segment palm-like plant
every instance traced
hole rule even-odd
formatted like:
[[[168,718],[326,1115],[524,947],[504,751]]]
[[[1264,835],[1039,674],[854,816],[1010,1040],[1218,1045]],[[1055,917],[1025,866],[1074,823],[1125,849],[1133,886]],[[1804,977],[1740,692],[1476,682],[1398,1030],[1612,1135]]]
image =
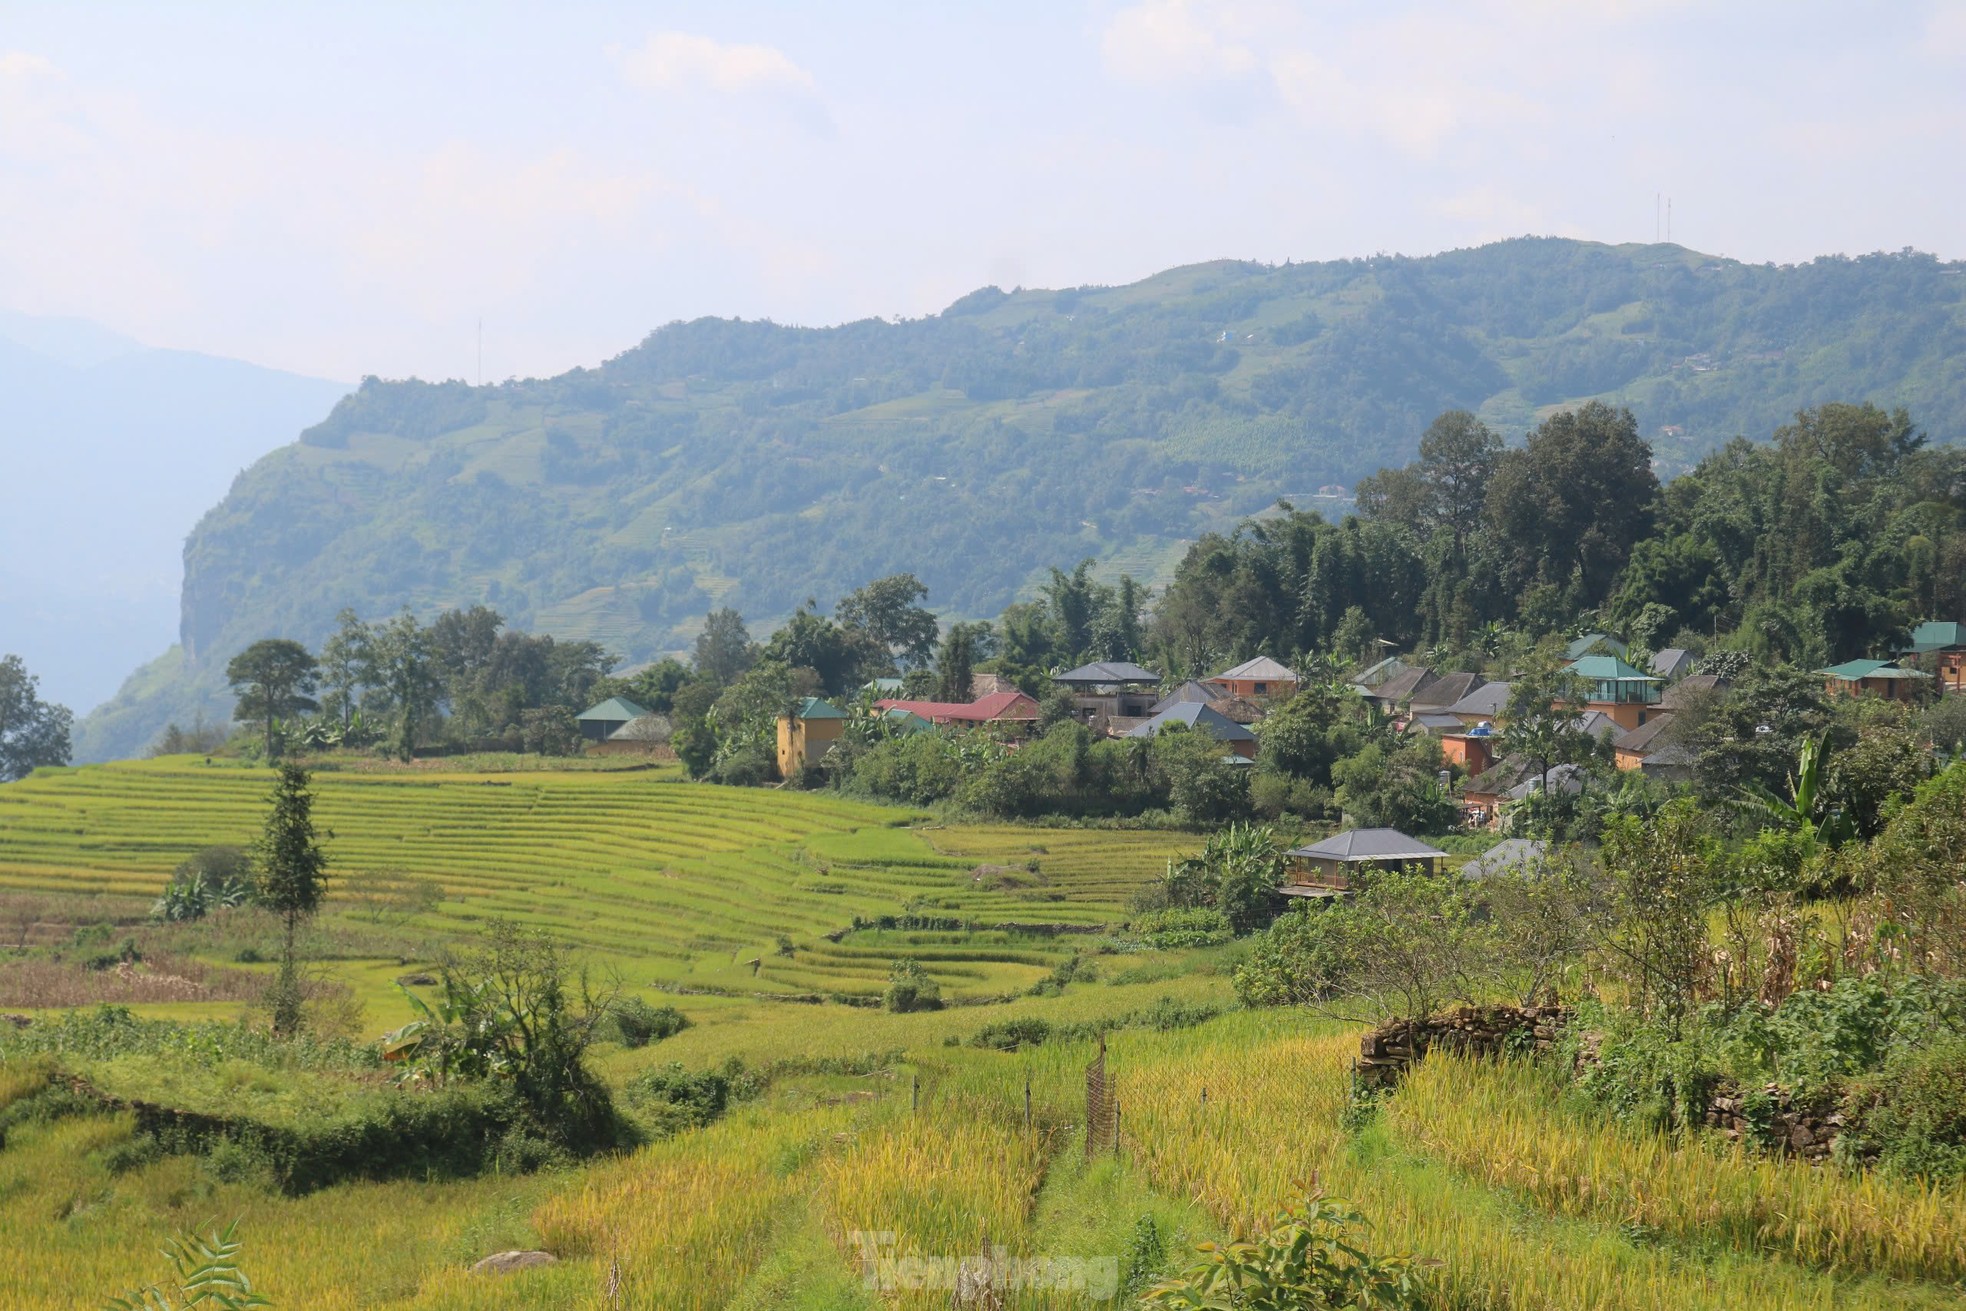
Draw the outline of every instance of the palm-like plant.
[[[204,1236],[193,1230],[173,1238],[160,1250],[173,1267],[174,1278],[169,1285],[158,1284],[130,1291],[105,1303],[105,1311],[189,1311],[200,1306],[232,1311],[273,1306],[269,1298],[254,1290],[238,1259],[243,1245],[236,1235],[237,1219],[220,1232],[215,1226]]]
[[[1854,835],[1854,826],[1841,810],[1827,807],[1824,786],[1828,748],[1826,734],[1804,741],[1799,752],[1797,766],[1788,779],[1789,799],[1785,800],[1758,782],[1743,788],[1744,801],[1778,827],[1799,832],[1810,850],[1838,847]]]

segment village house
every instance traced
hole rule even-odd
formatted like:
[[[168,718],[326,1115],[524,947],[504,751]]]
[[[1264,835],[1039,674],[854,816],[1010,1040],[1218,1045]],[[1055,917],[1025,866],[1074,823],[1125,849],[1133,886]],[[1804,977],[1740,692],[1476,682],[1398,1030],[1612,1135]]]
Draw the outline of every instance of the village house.
[[[1472,881],[1482,881],[1505,876],[1521,876],[1533,873],[1549,852],[1549,843],[1540,839],[1506,838],[1481,855],[1465,863],[1458,871],[1463,878]]]
[[[605,741],[634,721],[650,714],[647,709],[625,698],[613,697],[594,706],[576,716],[576,723],[583,739],[591,744]]]
[[[1825,678],[1825,692],[1832,696],[1856,696],[1868,693],[1888,700],[1909,701],[1917,698],[1933,676],[1918,670],[1901,668],[1891,661],[1872,659],[1859,659],[1816,671]]]
[[[1402,712],[1414,696],[1438,681],[1438,676],[1430,669],[1423,666],[1405,666],[1374,686],[1354,683],[1354,687],[1367,704],[1380,714],[1396,716]]]
[[[776,762],[780,776],[789,779],[800,769],[815,763],[842,738],[848,717],[844,712],[821,698],[808,696],[777,720]]]
[[[1723,676],[1708,674],[1693,674],[1685,677],[1662,693],[1656,707],[1659,712],[1677,711],[1694,707],[1704,700],[1720,696],[1730,689],[1732,682]]]
[[[1240,759],[1251,760],[1256,756],[1258,738],[1250,729],[1224,715],[1210,705],[1193,702],[1180,702],[1124,733],[1128,738],[1151,738],[1169,726],[1178,725],[1189,730],[1210,735]]]
[[[1659,699],[1661,678],[1638,671],[1617,655],[1587,655],[1572,660],[1566,669],[1590,686],[1585,700],[1587,709],[1601,713],[1621,729],[1630,730],[1642,725]]]
[[[1089,723],[1102,716],[1109,720],[1146,718],[1158,696],[1161,675],[1132,662],[1108,661],[1090,663],[1052,677],[1052,682],[1070,693],[1080,718]]]
[[[1360,872],[1418,867],[1431,873],[1438,872],[1447,853],[1390,827],[1347,830],[1319,842],[1296,848],[1286,853],[1286,883],[1278,889],[1285,896],[1331,899],[1350,893]]]
[[[1682,648],[1665,648],[1655,653],[1649,663],[1649,672],[1670,683],[1676,681],[1691,673],[1695,662],[1692,653]]]
[[[1645,724],[1621,734],[1612,741],[1616,768],[1623,770],[1642,769],[1648,756],[1672,744],[1663,737],[1675,718],[1672,711],[1660,711],[1652,716]]]
[[[1566,660],[1575,661],[1587,656],[1606,655],[1622,659],[1630,653],[1626,643],[1614,636],[1598,632],[1593,632],[1582,635],[1568,643],[1566,649]]]
[[[1492,681],[1476,686],[1458,700],[1446,707],[1446,712],[1454,716],[1467,728],[1486,726],[1501,728],[1512,688],[1508,682]]]
[[[1300,683],[1299,676],[1279,662],[1267,656],[1258,656],[1212,677],[1208,682],[1229,696],[1244,698],[1268,698],[1279,699],[1294,694]]]
[[[1966,690],[1966,623],[1929,621],[1917,626],[1911,634],[1910,644],[1906,654],[1933,658],[1936,664],[1938,687],[1942,692],[1959,693]]]
[[[909,712],[935,726],[973,727],[986,724],[1023,727],[1035,724],[1041,711],[1036,701],[1020,690],[990,693],[966,704],[923,700],[883,699],[875,703],[876,708],[884,712],[899,710]]]

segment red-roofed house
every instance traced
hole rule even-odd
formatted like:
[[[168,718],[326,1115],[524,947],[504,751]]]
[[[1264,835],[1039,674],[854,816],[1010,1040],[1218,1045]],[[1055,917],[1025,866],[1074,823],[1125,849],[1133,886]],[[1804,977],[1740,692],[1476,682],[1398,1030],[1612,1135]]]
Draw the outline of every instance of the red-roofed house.
[[[1035,723],[1039,716],[1039,703],[1022,691],[1003,691],[989,694],[967,703],[885,699],[876,702],[876,707],[884,711],[899,708],[910,712],[936,725],[1013,724]]]

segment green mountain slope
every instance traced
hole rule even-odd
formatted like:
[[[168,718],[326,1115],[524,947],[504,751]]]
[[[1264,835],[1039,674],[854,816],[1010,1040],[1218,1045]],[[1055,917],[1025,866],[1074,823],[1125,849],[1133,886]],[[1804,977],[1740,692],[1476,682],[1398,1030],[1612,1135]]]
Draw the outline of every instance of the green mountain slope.
[[[719,319],[672,324],[597,369],[491,387],[370,380],[299,440],[256,463],[187,543],[179,662],[153,667],[83,728],[89,757],[134,751],[167,720],[210,698],[223,660],[252,639],[276,633],[317,642],[343,605],[367,614],[487,601],[520,626],[601,639],[630,659],[683,645],[696,618],[717,602],[765,619],[895,570],[914,570],[950,614],[993,614],[1049,566],[1090,555],[1149,578],[1171,567],[1182,541],[1287,497],[1301,502],[1413,454],[1420,431],[1442,409],[1467,406],[1513,437],[1550,409],[1596,397],[1632,406],[1668,474],[1737,433],[1764,435],[1800,407],[1835,398],[1907,405],[1938,441],[1955,437],[1966,399],[1966,267],[1910,253],[1778,267],[1741,265],[1681,248],[1526,239],[1436,256],[1273,266],[1228,261],[1176,269],[1127,287],[972,293],[935,318],[808,329]]]

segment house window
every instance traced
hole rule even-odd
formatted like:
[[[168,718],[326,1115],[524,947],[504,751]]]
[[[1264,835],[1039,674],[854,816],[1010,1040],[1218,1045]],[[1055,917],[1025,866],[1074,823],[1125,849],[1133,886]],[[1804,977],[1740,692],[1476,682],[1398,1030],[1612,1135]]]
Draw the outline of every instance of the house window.
[[[1253,684],[1254,694],[1264,694],[1267,690],[1267,685],[1261,681]]]

